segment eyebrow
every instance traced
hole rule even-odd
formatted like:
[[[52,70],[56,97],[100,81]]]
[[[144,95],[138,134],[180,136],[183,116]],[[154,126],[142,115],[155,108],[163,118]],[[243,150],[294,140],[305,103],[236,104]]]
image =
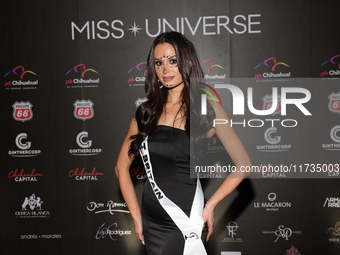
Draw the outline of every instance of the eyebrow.
[[[161,59],[166,57],[166,58],[170,59],[177,56],[175,53],[174,55],[170,56],[164,56],[164,55],[158,58],[154,57],[154,60],[161,60]]]

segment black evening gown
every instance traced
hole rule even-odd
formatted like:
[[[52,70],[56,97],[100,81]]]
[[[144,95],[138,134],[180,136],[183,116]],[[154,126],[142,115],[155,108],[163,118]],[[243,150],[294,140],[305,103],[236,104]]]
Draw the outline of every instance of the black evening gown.
[[[150,159],[152,166],[154,178],[157,184],[168,198],[181,208],[186,215],[190,216],[191,207],[195,193],[197,180],[194,178],[190,178],[190,143],[188,135],[184,130],[158,124],[148,136],[148,144]],[[182,255],[184,248],[184,239],[182,233],[159,203],[151,187],[148,180],[145,185],[142,202],[142,216],[145,245],[148,255]],[[202,240],[204,240],[206,235],[206,230],[202,235]]]

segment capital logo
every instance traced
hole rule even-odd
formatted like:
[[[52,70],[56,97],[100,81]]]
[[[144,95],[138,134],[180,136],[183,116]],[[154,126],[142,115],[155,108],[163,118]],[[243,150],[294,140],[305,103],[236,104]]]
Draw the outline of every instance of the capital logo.
[[[92,118],[94,114],[93,107],[94,103],[90,100],[76,100],[73,105],[74,105],[74,115],[76,119],[80,119],[84,121],[87,119],[91,119]]]
[[[336,55],[332,57],[321,64],[321,66],[323,66],[327,64],[328,63],[330,63],[334,65],[337,65],[337,68],[340,69],[340,55]]]
[[[72,72],[74,72],[80,74],[81,77],[84,78],[86,73],[88,72],[92,72],[97,74],[99,73],[95,70],[91,68],[88,68],[84,65],[86,64],[80,64],[78,65],[77,65],[68,71],[67,71],[65,75],[67,75]]]
[[[272,108],[273,106],[273,96],[271,95],[266,95],[262,98],[263,104],[262,109],[264,110],[268,110]],[[278,93],[276,100],[277,105],[275,111],[271,114],[273,115],[281,113],[281,98],[279,94]]]
[[[25,197],[25,199],[22,205],[22,210],[27,210],[29,208],[31,210],[41,210],[41,206],[43,202],[40,198],[41,197],[35,197],[37,196],[33,193],[30,197]]]
[[[340,114],[340,92],[334,93],[333,92],[328,96],[329,100],[328,108],[331,112],[338,113]]]
[[[28,101],[26,102],[20,101],[22,102],[16,102],[12,105],[13,109],[13,118],[18,121],[22,121],[23,122],[31,120],[33,118],[33,114],[32,109],[33,105]]]
[[[84,148],[90,148],[92,145],[92,140],[88,140],[86,139],[88,136],[88,132],[84,131],[82,132],[81,132],[77,135],[76,140],[77,143],[79,147]]]
[[[22,150],[29,149],[31,146],[31,142],[26,141],[27,137],[27,133],[22,133],[18,134],[15,140],[15,142],[18,148]]]
[[[275,71],[276,67],[280,65],[287,66],[285,67],[290,67],[289,65],[283,62],[278,62],[275,57],[270,57],[272,58],[269,58],[258,64],[255,68],[256,69],[263,65],[270,68],[271,71]]]
[[[264,137],[267,143],[272,144],[276,144],[280,143],[281,139],[281,136],[278,136],[272,135],[277,133],[277,128],[275,127],[271,127],[267,129],[264,134]]]
[[[228,230],[228,235],[232,237],[230,238],[232,238],[237,234],[235,233],[236,231],[239,227],[236,222],[232,221],[230,223],[229,221],[226,227]]]

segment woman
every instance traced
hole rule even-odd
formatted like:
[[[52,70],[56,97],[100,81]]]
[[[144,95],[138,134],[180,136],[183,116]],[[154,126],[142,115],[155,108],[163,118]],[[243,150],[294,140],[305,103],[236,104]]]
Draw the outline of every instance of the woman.
[[[148,56],[146,71],[146,79],[145,88],[148,100],[137,108],[119,154],[115,169],[122,194],[127,204],[134,222],[137,237],[146,247],[148,255],[170,255],[190,254],[197,255],[206,254],[202,241],[208,240],[213,232],[214,216],[214,208],[240,184],[244,177],[226,178],[224,182],[204,205],[202,190],[198,179],[190,178],[190,149],[189,130],[190,122],[195,124],[195,131],[200,130],[201,134],[191,134],[196,148],[200,149],[205,137],[218,136],[238,169],[242,166],[251,165],[249,157],[241,141],[231,126],[225,125],[212,126],[212,119],[230,119],[220,104],[208,104],[208,113],[204,119],[195,109],[195,96],[190,96],[189,87],[192,78],[203,78],[203,73],[193,44],[178,32],[167,32],[158,36],[154,41]],[[129,168],[134,157],[140,153],[142,157],[149,181],[145,185],[141,211],[140,209],[129,173]]]

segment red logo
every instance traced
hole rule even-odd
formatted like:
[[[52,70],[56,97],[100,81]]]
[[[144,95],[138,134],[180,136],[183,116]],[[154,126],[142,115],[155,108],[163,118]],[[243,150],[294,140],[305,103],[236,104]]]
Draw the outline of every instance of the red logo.
[[[263,108],[263,110],[267,110],[271,108],[273,103],[272,95],[266,95],[262,98],[263,104],[262,110]],[[279,114],[281,112],[281,108],[280,95],[278,95],[278,99],[277,106],[275,110],[272,114],[272,115]]]
[[[31,120],[33,116],[32,108],[33,106],[29,101],[25,102],[21,101],[22,102],[15,102],[12,107],[13,107],[13,117],[15,120],[24,122],[25,121]]]
[[[331,112],[339,113],[340,115],[340,92],[336,93],[332,93],[328,96],[329,100],[329,102],[328,107]]]
[[[76,100],[73,105],[74,105],[74,114],[75,118],[84,120],[92,118],[94,114],[93,107],[94,103],[90,100]]]

